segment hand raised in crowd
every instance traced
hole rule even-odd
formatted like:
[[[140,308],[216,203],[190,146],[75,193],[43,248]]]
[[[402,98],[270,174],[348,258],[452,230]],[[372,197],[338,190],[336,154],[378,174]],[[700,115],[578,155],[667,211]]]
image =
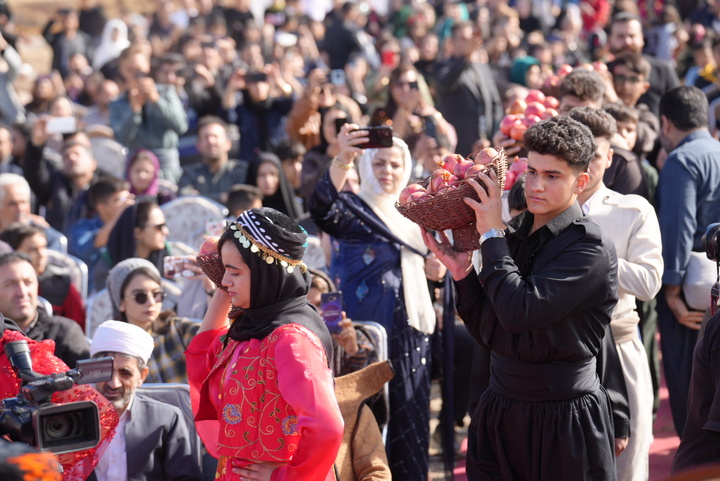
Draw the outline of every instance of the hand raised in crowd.
[[[202,86],[207,89],[212,87],[215,85],[216,81],[215,75],[204,65],[200,64],[196,64],[194,67],[195,79],[197,79]]]
[[[227,91],[237,92],[246,88],[246,84],[245,77],[246,71],[243,69],[237,68],[239,69],[235,69],[228,82],[227,87]]]
[[[356,146],[369,142],[368,131],[356,130],[360,128],[357,124],[344,124],[338,134],[338,143],[340,151],[338,155],[338,159],[345,164],[349,164],[354,161],[358,154],[362,153],[362,150]]]
[[[137,113],[141,111],[143,106],[147,103],[147,96],[143,93],[139,87],[133,87],[128,90],[128,101],[132,110]]]
[[[156,103],[159,99],[159,95],[155,81],[152,77],[144,77],[139,79],[138,80],[138,87],[141,93],[146,97],[146,101],[148,101],[152,103]]]
[[[349,356],[354,356],[360,350],[357,341],[357,333],[352,325],[352,321],[346,317],[346,314],[343,310],[342,314],[343,318],[339,323],[341,330],[338,334],[333,334],[332,336]]]
[[[473,270],[472,261],[472,252],[458,252],[454,250],[453,246],[445,232],[438,232],[438,239],[427,229],[421,228],[422,237],[425,244],[441,263],[445,265],[452,275],[454,280],[458,281],[466,277]]]
[[[47,126],[47,122],[51,117],[46,115],[38,118],[34,123],[32,129],[31,136],[30,140],[33,145],[39,147],[45,145],[49,137],[46,131]]]

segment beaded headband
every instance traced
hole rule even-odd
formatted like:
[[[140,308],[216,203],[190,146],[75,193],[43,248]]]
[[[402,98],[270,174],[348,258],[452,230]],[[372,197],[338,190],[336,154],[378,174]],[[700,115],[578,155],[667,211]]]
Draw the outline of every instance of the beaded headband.
[[[249,248],[251,252],[256,254],[269,264],[276,264],[287,270],[288,273],[292,273],[296,267],[300,268],[303,273],[307,272],[307,267],[302,260],[293,259],[281,253],[282,249],[268,236],[263,234],[264,229],[256,226],[251,222],[244,226],[237,222],[228,221],[228,228],[234,231],[233,235],[238,241],[243,248]],[[252,235],[249,231],[251,229],[255,231]],[[245,213],[244,213],[237,219],[240,220]]]

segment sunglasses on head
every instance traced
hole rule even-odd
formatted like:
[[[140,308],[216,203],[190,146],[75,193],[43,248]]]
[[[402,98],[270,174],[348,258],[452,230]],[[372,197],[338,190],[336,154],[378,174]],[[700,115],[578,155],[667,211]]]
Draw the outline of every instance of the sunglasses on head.
[[[151,293],[145,292],[137,292],[131,295],[131,297],[136,304],[143,305],[147,303],[148,299],[152,298],[154,303],[160,303],[165,299],[166,295],[164,291],[156,291]]]

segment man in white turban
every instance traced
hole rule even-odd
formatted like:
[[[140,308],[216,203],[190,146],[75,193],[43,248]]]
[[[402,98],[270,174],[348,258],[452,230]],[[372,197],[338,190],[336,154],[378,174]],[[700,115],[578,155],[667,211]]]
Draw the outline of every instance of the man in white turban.
[[[185,418],[179,408],[152,399],[136,392],[148,375],[147,362],[153,352],[154,342],[152,336],[140,327],[124,322],[110,320],[99,326],[92,341],[90,351],[92,357],[112,356],[114,360],[112,380],[96,383],[96,389],[113,404],[120,418],[115,436],[88,481],[182,481],[200,480],[202,476]]]

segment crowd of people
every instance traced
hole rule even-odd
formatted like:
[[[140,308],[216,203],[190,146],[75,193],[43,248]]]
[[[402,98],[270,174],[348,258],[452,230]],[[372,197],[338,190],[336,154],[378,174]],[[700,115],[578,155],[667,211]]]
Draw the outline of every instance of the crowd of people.
[[[147,15],[122,7],[114,19],[99,0],[81,0],[56,10],[41,32],[53,55],[49,71],[37,72],[31,92],[17,92],[14,83],[22,69],[18,32],[7,4],[0,8],[0,173],[0,307],[14,339],[19,331],[33,342],[54,341],[56,358],[71,367],[81,358],[115,356],[113,379],[96,387],[118,414],[116,434],[94,453],[97,481],[126,479],[373,480],[425,481],[429,477],[430,443],[463,427],[469,414],[467,479],[647,480],[662,361],[675,429],[681,438],[674,471],[720,460],[715,400],[719,398],[715,307],[709,304],[716,266],[705,258],[703,232],[720,218],[720,5],[716,0],[682,2],[478,0],[324,1],[158,0]],[[475,213],[479,249],[457,253],[446,233],[428,231],[402,216],[395,205],[402,189],[431,175],[449,154],[468,156],[492,145],[527,169],[506,196],[495,188],[503,180],[483,173],[473,185],[481,202],[466,201]],[[189,246],[171,235],[166,205],[192,195],[228,210],[227,223],[206,231],[206,244]],[[136,391],[145,383],[188,386],[196,423],[186,422],[183,413]],[[455,413],[431,431],[431,381],[452,379],[454,395],[442,407]],[[330,332],[322,321],[324,295],[341,291],[343,318]],[[80,286],[59,258],[86,265],[88,282]],[[107,296],[107,318],[94,319],[86,301]],[[362,320],[379,324],[387,337],[385,346],[362,328]],[[391,143],[368,147],[377,128],[392,128]],[[178,255],[188,256],[181,280],[166,267]],[[506,115],[522,116],[519,136],[505,129]],[[452,332],[458,351],[444,353],[442,338]]]

